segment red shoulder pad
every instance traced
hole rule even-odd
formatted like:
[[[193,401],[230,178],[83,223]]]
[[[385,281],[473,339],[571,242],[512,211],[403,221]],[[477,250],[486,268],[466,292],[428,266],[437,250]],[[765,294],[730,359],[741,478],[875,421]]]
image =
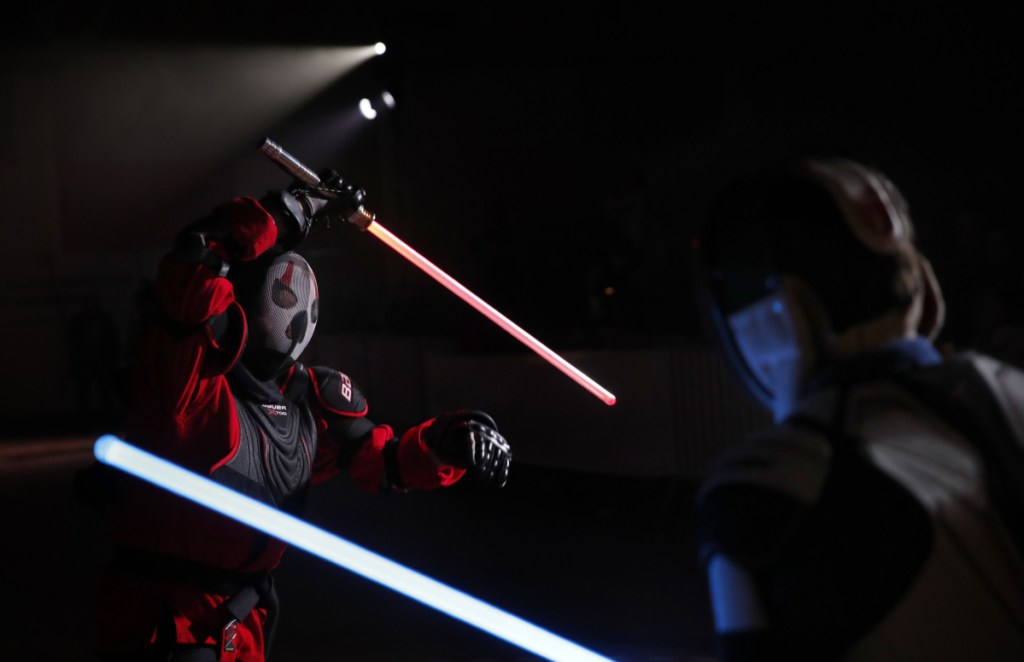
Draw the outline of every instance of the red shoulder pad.
[[[317,366],[308,369],[317,403],[327,411],[337,415],[357,417],[365,416],[368,410],[368,405],[364,396],[347,375],[335,369],[321,366]]]

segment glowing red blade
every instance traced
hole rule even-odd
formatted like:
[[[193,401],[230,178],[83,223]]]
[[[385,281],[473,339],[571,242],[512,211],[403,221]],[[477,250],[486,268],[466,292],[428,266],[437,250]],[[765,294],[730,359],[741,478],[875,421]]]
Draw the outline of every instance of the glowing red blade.
[[[374,220],[365,229],[418,267],[474,308],[593,394],[608,405],[615,405],[616,397],[588,376],[539,341],[413,249]]]
[[[376,222],[374,215],[360,206],[348,220],[360,228],[368,231],[428,274],[473,307],[607,404],[614,405],[616,401],[615,396],[492,307]],[[320,177],[273,141],[267,138],[259,151],[299,180],[314,186],[320,186]]]

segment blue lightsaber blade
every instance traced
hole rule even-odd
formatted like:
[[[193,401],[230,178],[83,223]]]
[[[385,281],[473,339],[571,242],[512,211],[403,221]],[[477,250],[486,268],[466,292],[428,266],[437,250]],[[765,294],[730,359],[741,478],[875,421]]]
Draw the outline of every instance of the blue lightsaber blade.
[[[500,609],[303,521],[140,449],[112,435],[104,435],[95,442],[94,453],[98,460],[225,515],[360,575],[549,660],[581,662],[611,660]]]

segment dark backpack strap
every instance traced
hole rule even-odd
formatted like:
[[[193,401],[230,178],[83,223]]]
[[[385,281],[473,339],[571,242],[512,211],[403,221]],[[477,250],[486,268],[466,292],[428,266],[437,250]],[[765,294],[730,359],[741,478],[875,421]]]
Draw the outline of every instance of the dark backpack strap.
[[[264,607],[269,612],[265,637],[269,642],[268,634],[276,623],[277,612],[279,604],[271,572],[255,573],[237,573],[150,551],[117,546],[112,551],[111,569],[117,572],[148,577],[157,580],[190,585],[207,592],[231,596],[225,605],[228,612],[236,621],[241,621],[257,606]]]
[[[269,573],[266,578],[267,580],[266,590],[261,593],[259,605],[265,608],[267,612],[267,618],[263,628],[265,660],[269,660],[273,645],[274,640],[278,625],[278,621],[280,613],[279,604],[279,600],[273,575]]]

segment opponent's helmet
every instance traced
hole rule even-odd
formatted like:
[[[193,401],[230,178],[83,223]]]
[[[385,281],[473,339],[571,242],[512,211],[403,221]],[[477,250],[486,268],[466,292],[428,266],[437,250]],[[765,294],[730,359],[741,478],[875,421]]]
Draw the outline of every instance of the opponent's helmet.
[[[852,353],[877,347],[891,340],[919,334],[934,339],[943,322],[944,302],[930,265],[914,244],[914,231],[903,195],[882,172],[847,159],[805,159],[791,166],[766,170],[736,181],[721,194],[697,243],[698,289],[708,325],[730,363],[750,390],[782,420],[823,367]]]
[[[248,325],[248,337],[241,361],[258,379],[270,379],[283,373],[296,361],[311,340],[319,315],[319,294],[316,278],[308,262],[295,252],[265,255],[254,261],[238,265],[229,277],[234,281],[236,296],[245,312]]]

